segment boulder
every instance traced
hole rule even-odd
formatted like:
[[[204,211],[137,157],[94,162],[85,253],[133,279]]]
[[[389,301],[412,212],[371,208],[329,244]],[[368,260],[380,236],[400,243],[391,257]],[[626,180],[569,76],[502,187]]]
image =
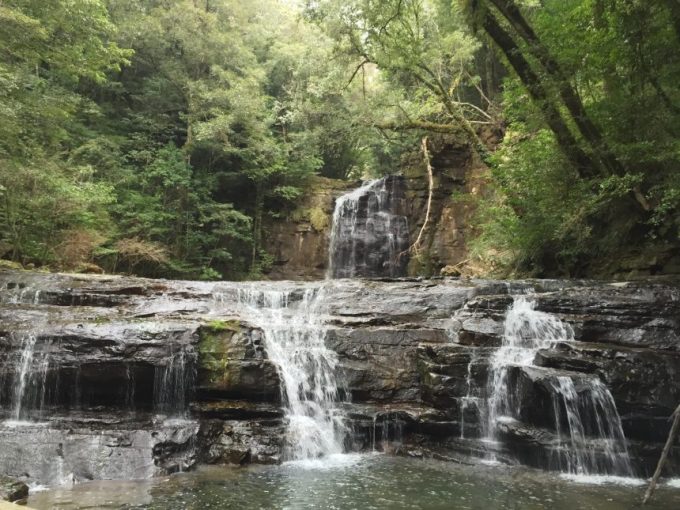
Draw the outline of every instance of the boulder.
[[[5,476],[0,476],[0,501],[17,502],[23,502],[28,498],[29,492],[29,488],[27,484],[18,480]]]

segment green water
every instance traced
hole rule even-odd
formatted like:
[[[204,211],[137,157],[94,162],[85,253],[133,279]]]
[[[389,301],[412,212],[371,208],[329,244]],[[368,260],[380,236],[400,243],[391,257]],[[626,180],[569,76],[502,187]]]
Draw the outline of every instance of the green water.
[[[203,468],[196,471],[148,481],[132,482],[92,482],[78,485],[73,488],[38,492],[29,497],[29,506],[38,509],[184,509],[188,510],[211,509],[362,509],[439,509],[604,510],[637,509],[645,487],[607,483],[598,485],[573,482],[556,475],[528,469],[487,466],[468,466],[379,455],[341,456],[326,462],[243,468]],[[680,488],[661,487],[648,509],[680,509]]]

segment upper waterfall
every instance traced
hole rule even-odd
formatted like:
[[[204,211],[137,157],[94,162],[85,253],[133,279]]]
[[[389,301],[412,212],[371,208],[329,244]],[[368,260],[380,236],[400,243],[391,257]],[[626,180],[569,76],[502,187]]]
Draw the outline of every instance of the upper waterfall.
[[[334,210],[329,250],[329,277],[334,278],[371,277],[396,277],[405,275],[408,262],[409,233],[407,217],[403,213],[404,192],[403,187],[403,178],[396,176],[387,176],[380,179],[370,181],[337,199]]]

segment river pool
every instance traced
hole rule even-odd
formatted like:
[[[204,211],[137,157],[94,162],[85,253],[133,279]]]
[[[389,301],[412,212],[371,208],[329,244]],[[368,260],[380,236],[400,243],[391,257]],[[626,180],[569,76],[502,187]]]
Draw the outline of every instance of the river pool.
[[[434,509],[600,510],[638,509],[645,489],[642,480],[571,480],[559,475],[520,467],[480,465],[471,466],[374,454],[361,455],[340,455],[321,461],[293,462],[278,466],[259,466],[244,468],[204,467],[195,471],[151,480],[131,482],[99,481],[80,484],[73,487],[33,492],[27,504],[35,509],[171,509],[175,510],[224,509],[362,509]],[[680,509],[680,484],[674,482],[660,487],[648,509]]]

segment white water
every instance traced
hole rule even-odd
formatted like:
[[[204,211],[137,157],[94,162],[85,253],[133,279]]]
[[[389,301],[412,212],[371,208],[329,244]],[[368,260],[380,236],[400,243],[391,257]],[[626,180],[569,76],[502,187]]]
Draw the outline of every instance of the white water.
[[[356,269],[357,247],[357,238],[361,235],[358,231],[359,205],[359,200],[377,185],[380,180],[371,180],[348,193],[339,197],[336,201],[333,216],[329,247],[329,277],[354,277]],[[339,251],[341,243],[347,245],[348,253],[344,254]]]
[[[613,397],[604,384],[597,378],[588,379],[588,388],[579,394],[573,379],[565,376],[558,376],[555,385],[555,393],[553,397],[553,404],[558,433],[561,439],[566,436],[569,442],[569,450],[561,457],[566,460],[566,472],[579,475],[591,475],[602,472],[632,477],[632,468],[627,450],[626,441],[621,422]],[[563,432],[560,428],[563,411],[566,415],[568,430]],[[598,448],[604,452],[604,461],[599,461],[594,448]]]
[[[301,296],[287,291],[244,289],[239,293],[239,301],[245,309],[247,318],[263,329],[268,358],[276,364],[282,383],[282,395],[286,411],[287,431],[285,450],[286,460],[316,459],[342,453],[346,430],[342,414],[336,405],[339,398],[335,372],[338,361],[336,353],[325,346],[326,330],[323,323],[321,306],[324,300],[324,288],[306,289]]]
[[[40,302],[41,291],[34,287],[30,286],[13,286],[9,289],[6,283],[0,290],[0,302],[11,304],[20,304],[24,303],[31,304],[39,304]]]
[[[164,365],[156,367],[154,382],[154,407],[157,412],[176,417],[181,417],[185,415],[187,410],[187,394],[193,384],[195,366],[193,353],[189,353],[184,346],[170,346],[171,352],[164,361]],[[128,410],[132,410],[134,403],[134,380],[129,367],[127,367],[127,378],[126,399],[128,406]]]
[[[490,385],[491,391],[488,404],[488,425],[487,436],[495,437],[495,425],[501,416],[513,416],[517,404],[514,400],[514,393],[508,382],[508,368],[512,366],[532,366],[538,350],[552,347],[557,342],[573,342],[573,331],[569,325],[562,322],[556,317],[546,313],[535,310],[535,303],[522,296],[516,296],[506,315],[502,345],[492,356],[490,366],[491,370]]]
[[[21,335],[21,348],[19,354],[19,360],[13,381],[14,391],[12,402],[11,413],[13,421],[18,422],[25,419],[30,411],[36,411],[41,412],[44,405],[46,386],[46,379],[49,366],[49,360],[46,353],[36,353],[37,336],[29,332]]]
[[[646,485],[647,481],[641,478],[626,477],[622,476],[585,474],[577,474],[563,473],[561,478],[571,481],[571,482],[588,485],[615,485],[635,487],[638,486]]]
[[[405,266],[408,243],[408,222],[406,217],[396,214],[394,201],[397,190],[388,188],[388,177],[370,181],[337,199],[334,211],[329,247],[329,263],[328,278],[350,278],[360,276],[386,276],[393,277],[402,276]]]
[[[557,372],[554,376],[550,374],[553,392],[553,410],[558,438],[565,444],[559,451],[559,467],[568,473],[581,476],[612,475],[633,476],[621,422],[612,395],[603,383],[595,376],[579,375],[576,382],[572,376]],[[574,342],[573,329],[553,315],[535,310],[535,303],[523,296],[517,296],[506,315],[502,346],[495,352],[491,360],[490,393],[488,405],[487,438],[494,441],[497,437],[497,424],[518,418],[521,405],[525,405],[509,380],[509,367],[532,367],[538,350],[552,347],[559,342]],[[567,428],[561,427],[566,422]]]

